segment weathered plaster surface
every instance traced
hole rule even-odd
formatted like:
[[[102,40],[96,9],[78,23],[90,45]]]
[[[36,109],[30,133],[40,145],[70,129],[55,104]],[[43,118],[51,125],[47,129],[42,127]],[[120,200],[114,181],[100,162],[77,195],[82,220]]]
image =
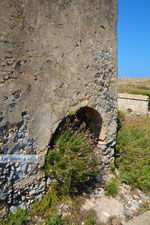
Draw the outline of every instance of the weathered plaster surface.
[[[116,131],[116,78],[117,74],[116,51],[117,46],[116,33],[117,11],[117,0],[25,0],[6,0],[0,2],[0,18],[1,22],[0,37],[0,67],[0,136],[1,154],[45,154],[45,150],[51,135],[55,130],[61,120],[72,110],[78,109],[83,106],[88,106],[97,110],[100,114],[103,120],[103,138],[107,143],[113,141]],[[24,208],[32,203],[34,198],[39,198],[44,194],[45,186],[45,179],[40,173],[40,165],[31,165],[24,163],[15,165],[1,165],[0,171],[1,175],[0,186],[0,192],[1,208],[5,208],[4,215],[7,210],[8,204],[13,212],[15,206],[19,205]]]

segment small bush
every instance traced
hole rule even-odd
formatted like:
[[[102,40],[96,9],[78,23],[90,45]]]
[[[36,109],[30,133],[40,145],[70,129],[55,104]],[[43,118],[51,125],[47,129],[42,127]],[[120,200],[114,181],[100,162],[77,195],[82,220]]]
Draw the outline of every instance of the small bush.
[[[117,114],[118,112],[118,118],[122,119],[123,121],[125,118],[125,112],[124,112],[120,110],[118,110]]]
[[[48,152],[46,159],[46,164],[45,169],[47,177],[48,176],[54,177],[57,181],[60,186],[60,191],[62,195],[66,194],[70,194],[78,191],[79,188],[85,183],[93,176],[95,175],[98,170],[98,163],[96,154],[94,150],[94,138],[88,130],[83,130],[79,128],[77,130],[73,130],[71,127],[67,128],[56,138],[54,147]]]
[[[118,187],[115,181],[114,180],[110,181],[107,185],[106,183],[105,189],[106,191],[106,195],[109,196],[115,197],[117,195],[118,191]]]

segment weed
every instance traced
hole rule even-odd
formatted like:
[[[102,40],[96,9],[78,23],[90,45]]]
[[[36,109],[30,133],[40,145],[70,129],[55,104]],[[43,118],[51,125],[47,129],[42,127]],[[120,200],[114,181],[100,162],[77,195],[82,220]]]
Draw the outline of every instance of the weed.
[[[109,183],[105,185],[106,195],[109,196],[115,197],[117,195],[118,191],[118,186],[114,179],[113,180],[109,182]]]
[[[96,225],[97,221],[95,215],[94,217],[93,213],[88,212],[84,220],[84,224],[87,225]]]
[[[58,134],[54,141],[54,145],[49,149],[46,159],[45,167],[45,171],[46,175],[51,177],[52,181],[52,184],[46,194],[41,201],[36,201],[29,215],[39,215],[48,218],[58,214],[61,204],[64,203],[69,202],[74,194],[77,194],[79,189],[82,190],[83,186],[91,177],[95,175],[99,167],[97,162],[97,158],[94,147],[94,138],[88,129],[85,130],[84,127],[80,126],[76,128],[75,123],[65,124],[61,131]],[[50,219],[47,223],[51,223]]]

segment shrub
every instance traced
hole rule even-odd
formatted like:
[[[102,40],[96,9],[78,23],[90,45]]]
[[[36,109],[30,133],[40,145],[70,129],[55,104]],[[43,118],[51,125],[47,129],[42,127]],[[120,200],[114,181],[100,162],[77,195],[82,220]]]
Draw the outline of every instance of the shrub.
[[[150,153],[149,149],[150,143],[150,118],[140,118],[136,119],[135,117],[134,122],[132,119],[128,119],[124,122],[122,127],[119,131],[117,137],[116,151],[119,152],[119,156],[116,160],[116,164],[120,172],[120,177],[122,181],[129,184],[134,188],[138,188],[146,192],[150,191]]]
[[[88,181],[91,177],[95,175],[98,170],[98,166],[96,154],[94,150],[94,139],[90,132],[86,130],[79,128],[76,130],[72,129],[72,127],[67,127],[63,132],[59,134],[55,141],[54,146],[48,153],[46,159],[46,164],[45,169],[47,177],[48,176],[54,177],[57,181],[60,186],[60,190],[61,194],[70,194],[78,191],[79,188]]]

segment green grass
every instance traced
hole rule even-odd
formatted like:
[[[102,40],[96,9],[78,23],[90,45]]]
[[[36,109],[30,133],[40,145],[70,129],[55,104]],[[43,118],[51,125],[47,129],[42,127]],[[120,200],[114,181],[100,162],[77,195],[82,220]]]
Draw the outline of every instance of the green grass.
[[[134,188],[138,188],[145,192],[149,192],[150,188],[150,118],[135,118],[129,119],[128,117],[122,124],[122,126],[119,131],[117,136],[117,140],[116,151],[118,152],[119,156],[116,160],[116,164],[120,172],[120,177],[123,183],[124,182],[129,184]]]
[[[113,178],[110,182],[105,185],[106,196],[110,196],[115,197],[117,194],[119,190],[118,187],[118,181],[114,179]]]
[[[10,214],[8,218],[4,220],[0,221],[0,225],[20,225],[27,224],[27,222],[26,224],[27,220],[29,217],[28,213],[22,209],[21,208],[17,208],[16,213],[14,214]]]
[[[49,219],[46,219],[46,221],[45,225],[64,225],[64,223],[61,218],[61,216],[60,216],[56,214],[57,215],[55,215]]]
[[[35,201],[33,206],[30,212],[31,217],[32,216],[36,215],[48,217],[53,216],[53,215],[58,213],[58,207],[64,200],[59,194],[59,188],[57,182],[53,182],[52,186],[50,186],[49,190],[47,192],[44,196],[42,200],[39,200]]]

